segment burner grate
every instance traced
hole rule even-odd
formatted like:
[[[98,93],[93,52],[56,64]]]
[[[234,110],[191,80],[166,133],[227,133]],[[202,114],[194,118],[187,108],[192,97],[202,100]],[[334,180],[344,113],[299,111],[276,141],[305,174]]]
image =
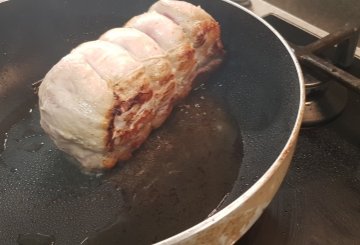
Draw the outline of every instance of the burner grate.
[[[360,79],[356,77],[344,70],[352,64],[355,55],[356,47],[359,37],[359,28],[346,26],[343,29],[328,35],[323,38],[304,46],[300,46],[290,43],[299,61],[303,67],[307,98],[305,108],[305,113],[303,122],[303,126],[313,126],[330,121],[341,113],[346,104],[347,98],[347,92],[346,87],[360,94]],[[335,48],[334,56],[332,60],[322,57],[322,51]]]
[[[319,69],[325,72],[332,77],[343,84],[343,85],[360,93],[360,79],[341,69],[341,67],[346,67],[350,66],[355,56],[356,46],[359,39],[359,34],[360,32],[358,27],[346,27],[345,28],[336,32],[332,33],[325,37],[305,46],[299,46],[291,44],[299,61],[304,65]],[[336,46],[335,60],[330,62],[317,55],[322,51]]]

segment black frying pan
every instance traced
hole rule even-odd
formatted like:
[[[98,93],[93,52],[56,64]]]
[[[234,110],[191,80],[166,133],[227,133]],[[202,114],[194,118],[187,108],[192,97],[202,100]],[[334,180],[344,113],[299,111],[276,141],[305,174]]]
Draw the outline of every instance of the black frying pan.
[[[196,224],[226,206],[242,194],[260,178],[281,153],[290,136],[297,118],[301,98],[298,72],[288,51],[274,33],[262,23],[244,11],[220,0],[206,1],[190,1],[200,5],[220,22],[227,55],[224,65],[205,82],[200,79],[196,88],[175,110],[164,126],[153,133],[145,144],[137,151],[132,159],[119,165],[113,170],[98,176],[84,175],[59,152],[40,128],[36,96],[32,91],[31,84],[39,79],[63,56],[82,42],[96,39],[108,29],[120,26],[132,17],[145,11],[154,1],[106,0],[102,1],[86,0],[69,1],[63,0],[13,0],[0,4],[0,140],[5,143],[0,156],[0,239],[2,244],[26,244],[55,241],[59,244],[117,244],[146,244],[170,237]]]

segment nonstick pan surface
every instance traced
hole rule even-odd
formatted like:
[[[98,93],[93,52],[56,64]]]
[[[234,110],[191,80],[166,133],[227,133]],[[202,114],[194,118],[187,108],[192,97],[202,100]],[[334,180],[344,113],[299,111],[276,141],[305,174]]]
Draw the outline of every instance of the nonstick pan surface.
[[[75,1],[37,0],[11,0],[0,5],[0,129],[3,145],[0,162],[0,240],[5,244],[54,241],[58,244],[145,244],[162,240],[176,234],[196,224],[231,203],[258,180],[277,158],[289,139],[298,114],[300,99],[300,90],[298,73],[289,53],[277,36],[262,23],[244,11],[221,1],[191,1],[200,5],[220,22],[223,39],[227,53],[225,63],[206,81],[200,79],[191,95],[179,104],[165,124],[153,133],[146,142],[129,161],[121,163],[113,170],[100,175],[86,175],[69,162],[66,156],[55,147],[40,127],[36,95],[32,94],[31,83],[38,80],[63,56],[80,43],[95,39],[108,29],[120,26],[130,18],[147,10],[153,1],[108,0],[104,1],[82,0]]]

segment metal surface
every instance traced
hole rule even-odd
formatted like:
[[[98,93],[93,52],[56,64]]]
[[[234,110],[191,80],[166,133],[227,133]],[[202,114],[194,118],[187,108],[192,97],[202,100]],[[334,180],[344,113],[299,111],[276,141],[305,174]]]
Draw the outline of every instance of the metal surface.
[[[352,63],[355,51],[356,44],[359,38],[359,27],[354,27],[344,26],[344,27],[306,46],[302,47],[298,47],[298,55],[299,57],[308,55],[310,53],[319,53],[319,52],[337,45],[336,47],[337,55],[335,63],[339,65],[344,67],[348,66]]]
[[[349,87],[356,89],[360,83],[360,79],[348,72],[348,66],[354,59],[355,44],[358,38],[358,29],[345,26],[343,30],[339,30],[336,32],[321,39],[317,39],[316,36],[306,33],[304,31],[274,15],[269,15],[264,18],[281,32],[291,44],[300,61],[302,61],[306,88],[306,95],[305,113],[303,121],[303,126],[312,126],[325,123],[339,115],[345,107],[347,98],[347,89],[343,87],[340,83],[345,84]],[[324,64],[329,63],[331,59],[334,64],[340,65],[343,69],[337,67],[329,72],[329,67]],[[310,56],[315,58],[321,61],[309,65],[306,59]]]
[[[302,123],[304,127],[312,126],[317,126],[323,124],[332,120],[340,114],[343,110],[347,102],[348,93],[347,89],[342,86],[334,80],[326,78],[320,82],[319,82],[318,78],[314,78],[309,72],[304,69],[305,71],[304,75],[306,87],[306,98],[304,118]]]
[[[343,70],[339,66],[345,67],[350,65],[353,59],[355,51],[355,45],[359,38],[359,29],[356,27],[346,27],[333,33],[306,46],[300,46],[292,45],[292,46],[299,61],[303,64],[320,70],[331,76],[348,88],[352,89],[356,92],[360,93],[360,79]],[[333,47],[335,44],[336,46],[335,62],[338,66],[335,65],[317,55],[319,52]]]
[[[235,0],[233,1],[245,7],[250,7],[251,5],[251,0]]]
[[[347,92],[345,88],[337,84],[337,81],[360,94],[360,79],[338,67],[346,67],[350,66],[354,58],[355,49],[359,36],[359,32],[358,28],[349,27],[345,26],[343,29],[333,33],[321,39],[315,41],[305,46],[291,45],[299,61],[304,65],[305,75],[305,84],[307,92],[307,97],[305,107],[305,113],[303,125],[308,126],[313,126],[317,124],[327,122],[340,114],[345,106],[347,97]],[[330,48],[335,49],[333,63],[325,59],[320,57],[322,51]]]
[[[0,48],[5,55],[1,55],[0,86],[0,127],[5,144],[0,163],[1,184],[0,201],[1,214],[0,231],[1,240],[6,243],[14,243],[19,234],[38,233],[54,237],[56,244],[71,244],[83,242],[89,244],[146,244],[171,237],[162,243],[205,244],[232,243],[245,233],[260,215],[275,193],[285,174],[295,146],[296,137],[300,127],[304,100],[304,89],[299,65],[282,38],[269,26],[261,20],[237,6],[221,1],[193,1],[202,6],[220,22],[228,56],[222,68],[210,78],[206,86],[201,86],[173,114],[166,125],[154,133],[132,159],[112,171],[101,176],[88,176],[75,169],[59,151],[55,149],[46,135],[40,130],[32,92],[31,83],[43,77],[45,72],[60,58],[81,42],[94,39],[108,29],[120,25],[131,17],[144,11],[153,1],[122,1],[108,0],[106,4],[95,1],[52,1],[38,0],[30,1],[13,0],[0,5],[0,29],[5,39],[1,39]],[[241,32],[234,31],[234,26],[240,28]]]
[[[267,2],[280,8],[288,13],[292,14],[303,20],[316,26],[321,29],[331,33],[335,32],[340,29],[346,24],[358,26],[360,22],[360,2],[356,0],[266,0],[263,2]]]
[[[329,32],[333,32],[341,28],[347,24],[351,26],[358,26],[360,22],[358,15],[359,13],[356,8],[359,4],[357,0],[342,1],[341,8],[341,13],[339,10],[339,6],[338,1],[331,0],[331,1],[324,0],[308,1],[302,2],[304,1],[274,0],[252,0],[252,4],[250,10],[259,16],[263,17],[271,15],[274,15],[312,35],[318,38],[322,38],[329,34]],[[356,57],[360,57],[360,47],[356,47]],[[330,28],[325,28],[335,23],[338,23]]]

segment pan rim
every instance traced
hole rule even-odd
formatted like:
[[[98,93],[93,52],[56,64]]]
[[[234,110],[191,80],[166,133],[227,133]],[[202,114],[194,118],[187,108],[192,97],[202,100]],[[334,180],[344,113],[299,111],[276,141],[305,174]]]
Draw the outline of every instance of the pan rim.
[[[294,126],[286,143],[279,155],[264,174],[246,191],[231,203],[218,212],[193,226],[177,234],[156,243],[154,245],[162,245],[175,244],[183,242],[187,239],[219,222],[227,216],[246,203],[249,198],[259,191],[266,182],[280,167],[284,163],[284,159],[288,156],[296,143],[298,134],[300,130],[305,106],[305,87],[303,75],[301,67],[296,57],[291,48],[286,41],[276,29],[263,19],[244,7],[230,0],[219,0],[224,2],[240,9],[255,18],[268,28],[268,29],[274,33],[284,46],[288,52],[296,68],[300,90],[300,98],[298,112]],[[255,219],[248,228],[256,221]],[[269,204],[267,203],[264,208]]]

